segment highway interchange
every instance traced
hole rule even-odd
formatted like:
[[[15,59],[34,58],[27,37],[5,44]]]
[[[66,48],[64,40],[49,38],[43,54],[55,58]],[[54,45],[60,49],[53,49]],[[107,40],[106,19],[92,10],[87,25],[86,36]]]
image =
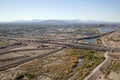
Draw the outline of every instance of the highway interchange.
[[[7,60],[3,59],[0,60],[0,62],[4,61],[5,63],[8,59],[8,61],[11,60],[15,60],[17,61],[14,61],[4,65],[4,62],[3,65],[0,66],[0,70],[2,70],[0,71],[5,70],[19,65],[33,60],[37,58],[41,58],[46,56],[51,55],[66,48],[76,48],[85,49],[89,49],[101,51],[107,52],[105,51],[112,51],[110,50],[117,52],[115,51],[120,52],[120,49],[118,48],[114,48],[103,46],[94,45],[90,44],[81,43],[81,44],[72,43],[68,44],[57,42],[53,40],[22,40],[12,39],[17,41],[19,42],[6,46],[0,48],[0,55],[2,55],[9,54],[14,52],[15,53],[25,51],[40,50],[48,50],[48,49],[52,50],[43,54],[40,54],[32,56],[26,56],[18,57],[8,58]],[[45,47],[30,49],[21,49],[17,50],[17,49],[14,50],[14,48],[17,48],[24,46],[28,46],[24,43],[26,42],[34,42],[38,44],[53,44],[59,46],[57,47],[52,47],[48,48],[50,47]],[[74,40],[76,40],[79,41],[77,40],[89,39],[93,38],[102,37],[102,36],[110,34],[114,32],[115,31],[111,31],[111,32],[106,33],[94,36],[82,38],[78,38]],[[21,59],[19,60],[16,59]]]

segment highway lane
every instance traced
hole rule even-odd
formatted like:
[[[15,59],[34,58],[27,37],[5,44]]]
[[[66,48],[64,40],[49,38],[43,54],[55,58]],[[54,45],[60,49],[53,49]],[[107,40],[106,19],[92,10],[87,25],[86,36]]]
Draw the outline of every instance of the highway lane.
[[[16,60],[14,59],[18,60],[17,59],[27,58],[29,56],[20,56],[16,57],[4,58],[0,59],[0,62],[10,61],[11,60]]]
[[[18,42],[41,42],[48,41],[46,42],[51,41],[59,41],[72,40],[76,40],[76,41],[88,39],[92,39],[100,37],[106,35],[110,34],[116,31],[111,31],[109,32],[100,34],[92,36],[84,37],[80,38],[66,39],[55,39],[57,40],[46,39],[42,38],[44,39],[41,38],[42,40],[33,39],[35,40],[31,39],[26,39],[12,38],[8,38],[6,39],[13,40],[14,40]]]
[[[92,45],[88,45],[78,44],[80,45],[72,44],[68,44],[62,43],[52,42],[42,41],[42,43],[56,44],[65,46],[73,48],[87,49],[88,49],[102,51],[112,51],[110,50],[115,51],[119,51],[120,53],[120,49],[118,48],[114,48],[103,46]],[[40,40],[40,42],[41,42],[41,41]]]
[[[5,65],[1,65],[0,67],[0,71],[8,69],[19,65],[33,60],[39,58],[45,57],[49,55],[51,55],[62,50],[66,48],[66,46],[63,47],[59,48],[57,48],[57,49],[50,52],[45,53],[41,55],[37,55],[32,57],[26,58],[15,62],[9,63]]]
[[[77,41],[87,39],[92,39],[100,37],[106,35],[110,34],[116,31],[111,31],[106,33],[105,33],[93,36],[92,36],[81,38],[76,39]]]
[[[8,51],[8,50],[21,47],[26,46],[26,45],[20,42],[16,42],[18,43],[10,44],[5,46],[1,46],[0,48],[0,52]]]
[[[120,51],[120,49],[118,48],[114,48],[103,46],[92,45],[88,44],[84,45],[85,44],[67,44],[63,43],[51,42],[44,41],[43,43],[56,44],[62,46],[60,47],[65,46],[67,46],[69,48],[74,48],[87,49],[95,50],[102,51],[111,51],[112,48],[112,51]],[[56,49],[54,48],[37,48],[33,49],[24,49],[16,50],[2,51],[1,50],[0,55],[2,55],[14,52],[26,51],[39,50],[43,50],[52,49]]]
[[[5,65],[0,66],[0,70],[4,70],[18,65],[22,64],[26,62],[28,62],[37,58],[41,58],[52,54],[61,50],[68,47],[69,48],[76,48],[85,49],[89,49],[101,51],[108,51],[112,49],[110,47],[100,46],[92,45],[88,45],[78,44],[80,45],[72,44],[67,44],[55,42],[48,41],[44,40],[46,41],[43,40],[41,41],[36,41],[34,42],[38,42],[42,43],[40,42],[44,43],[55,44],[63,46],[63,47],[60,48],[50,52],[40,55],[33,56],[28,58],[23,59],[19,61],[15,62]],[[12,52],[26,51],[33,50],[37,50],[35,49],[26,49],[28,50],[25,49],[23,50],[14,50],[2,52],[0,52],[0,55],[5,54]],[[111,50],[115,51],[120,51],[120,49],[114,48],[114,49]]]
[[[46,43],[53,44],[62,45],[66,45],[70,47],[71,45],[71,47],[75,47],[83,49],[93,49],[102,51],[106,51],[110,50],[110,48],[104,47],[100,46],[102,47],[94,45],[93,46],[89,44],[85,46],[84,47],[84,43],[82,46],[82,42],[79,46],[68,44],[64,44],[56,42],[53,41],[55,40],[32,40],[32,42]],[[2,47],[1,49],[0,47],[0,52],[1,50],[4,54],[4,51],[6,51],[10,48],[11,50],[11,48],[15,48],[15,46],[18,47],[16,46],[20,47],[19,46],[23,44],[21,43],[17,43],[15,44],[14,44]],[[76,38],[75,40],[89,39],[98,37],[102,36],[113,33],[114,32],[116,31],[111,31],[106,33],[105,33],[94,36],[87,37],[83,38]],[[116,49],[116,51],[120,51],[120,50]],[[15,40],[19,41],[20,40],[14,39]],[[28,40],[29,42],[31,41],[29,40]],[[2,54],[1,52],[0,55]],[[26,39],[25,41],[27,41]],[[69,40],[69,39],[68,38],[68,40]],[[24,40],[23,41],[24,43]],[[8,47],[8,48],[7,49],[7,47]],[[2,50],[2,48],[3,48],[3,49]],[[115,50],[115,49],[114,48],[114,50]]]
[[[1,51],[0,54],[1,55],[12,53],[24,51],[28,51],[39,50],[45,50],[52,49],[56,49],[53,47],[54,48],[50,47],[52,48],[38,48],[28,49],[24,49],[12,50],[5,51]]]

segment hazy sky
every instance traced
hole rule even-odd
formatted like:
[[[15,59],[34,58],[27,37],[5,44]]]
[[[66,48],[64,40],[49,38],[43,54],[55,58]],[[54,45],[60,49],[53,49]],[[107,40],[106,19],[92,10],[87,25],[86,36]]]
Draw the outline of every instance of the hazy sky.
[[[89,20],[101,20],[105,21],[120,22],[120,0],[0,0],[0,21],[6,21],[19,20],[23,20],[40,19],[72,19]]]

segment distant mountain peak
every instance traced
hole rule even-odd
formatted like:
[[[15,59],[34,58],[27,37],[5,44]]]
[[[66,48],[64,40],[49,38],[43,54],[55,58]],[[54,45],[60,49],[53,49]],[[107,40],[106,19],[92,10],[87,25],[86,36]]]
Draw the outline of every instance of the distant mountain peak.
[[[54,19],[46,20],[38,19],[35,19],[31,20],[17,20],[12,22],[20,23],[33,22],[33,23],[37,22],[38,24],[38,22],[44,24],[60,24],[73,23],[115,23],[113,22],[107,22],[103,21],[91,20],[81,20],[77,19],[69,20],[64,20]]]

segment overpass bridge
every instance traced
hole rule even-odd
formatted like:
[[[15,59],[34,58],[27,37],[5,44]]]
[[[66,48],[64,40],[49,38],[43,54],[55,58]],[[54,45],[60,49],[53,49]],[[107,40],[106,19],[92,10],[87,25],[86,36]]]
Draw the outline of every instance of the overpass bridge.
[[[103,46],[94,45],[86,44],[68,44],[62,43],[52,42],[42,41],[42,43],[56,44],[59,45],[68,47],[73,48],[86,49],[88,49],[100,51],[116,51],[120,52],[120,49],[118,48],[114,48]]]
[[[76,40],[76,41],[88,39],[92,39],[100,37],[106,35],[110,34],[116,31],[115,29],[114,31],[112,31],[105,33],[100,34],[92,36],[84,37],[80,38],[66,39],[57,39],[55,40],[57,41],[61,41],[70,40]],[[41,38],[41,40],[33,39],[27,39],[15,38],[11,38],[7,37],[4,39],[12,40],[20,42],[29,42],[42,41],[55,41],[51,39],[47,39]],[[42,39],[43,39],[44,40],[42,40]]]
[[[35,42],[43,45],[43,43],[54,44],[63,46],[72,47],[84,49],[89,49],[101,51],[111,51],[109,50],[116,51],[120,51],[119,49],[115,48],[108,47],[95,45],[87,44],[81,43],[78,45],[70,43],[71,44],[66,44],[62,42],[60,43],[61,42],[56,42],[57,40],[56,41],[52,40],[22,40],[18,41],[18,43],[13,44],[15,45],[9,45],[10,48],[10,46],[19,45],[23,45],[21,44],[22,42],[25,46],[25,43],[23,43],[28,41],[29,42]],[[110,34],[116,31],[112,31],[105,33],[94,36],[87,37],[81,38],[77,38],[73,40],[77,40],[78,42],[78,40],[91,39],[100,37],[106,35]],[[0,47],[2,48],[6,48],[8,46],[4,47]],[[66,40],[66,39],[60,39],[62,40]],[[70,39],[67,39],[67,41],[68,40]],[[20,42],[21,42],[21,43],[20,44]]]
[[[71,44],[73,43],[69,44],[62,43],[46,40],[41,40],[43,41],[39,40],[35,40],[33,41],[32,39],[33,42],[42,43],[54,44],[59,45],[62,47],[60,48],[56,48],[58,49],[42,54],[43,55],[38,55],[30,57],[24,57],[26,58],[20,57],[19,57],[21,60],[6,64],[7,65],[1,65],[0,67],[0,71],[3,70],[5,70],[9,68],[14,67],[18,65],[22,64],[26,62],[28,62],[37,58],[41,58],[46,56],[51,55],[57,52],[63,50],[61,49],[70,48],[75,48],[84,49],[88,49],[102,51],[112,51],[110,50],[115,51],[119,51],[120,53],[120,49],[116,48],[114,48],[102,46],[95,45],[85,44],[81,43],[83,44]],[[0,51],[1,55],[7,54],[13,52],[28,51],[28,49],[23,50],[25,49],[21,50],[15,50],[9,51],[1,52]],[[108,32],[110,33],[100,34],[102,35],[93,36],[86,39],[88,39],[94,38],[106,35],[111,33],[113,32]],[[21,45],[19,44],[21,43],[17,44],[15,45]],[[7,59],[9,60],[12,58]],[[80,39],[81,38],[77,39],[80,40]],[[34,50],[36,50],[38,49],[34,49]],[[6,61],[4,60],[3,60],[1,61]],[[33,50],[33,49],[29,49],[32,50]],[[87,38],[83,38],[85,39]],[[16,59],[15,57],[14,59]]]
[[[79,41],[78,40],[91,39],[100,37],[106,35],[110,34],[116,31],[111,31],[106,33],[105,33],[93,36],[86,37],[82,38],[78,38],[75,40]]]

